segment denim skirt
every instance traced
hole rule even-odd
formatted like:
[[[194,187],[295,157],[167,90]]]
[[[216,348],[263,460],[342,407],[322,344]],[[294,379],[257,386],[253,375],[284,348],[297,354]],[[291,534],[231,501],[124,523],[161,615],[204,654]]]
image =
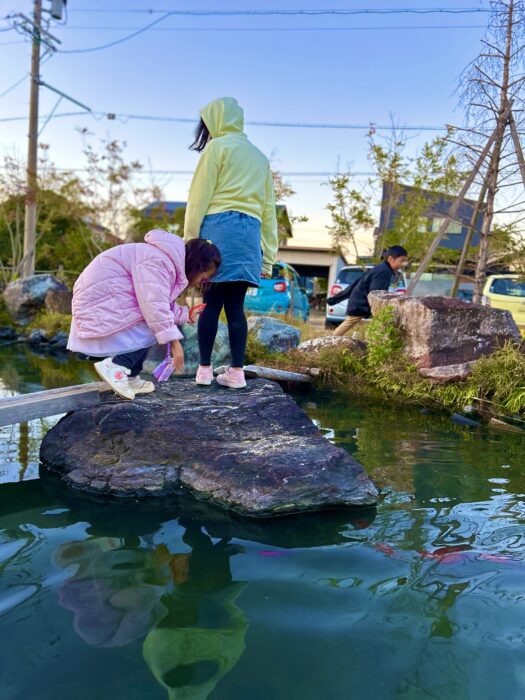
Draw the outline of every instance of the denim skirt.
[[[201,227],[200,238],[210,240],[219,250],[221,254],[221,264],[217,273],[211,280],[214,283],[219,283],[241,281],[247,282],[250,286],[259,287],[262,271],[261,228],[261,224],[258,219],[237,211],[228,211],[222,213],[207,215],[204,219]]]

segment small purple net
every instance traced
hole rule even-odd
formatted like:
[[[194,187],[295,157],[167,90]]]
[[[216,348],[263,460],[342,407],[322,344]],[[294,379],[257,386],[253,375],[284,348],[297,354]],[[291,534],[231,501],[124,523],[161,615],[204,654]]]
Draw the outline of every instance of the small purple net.
[[[167,350],[165,359],[154,369],[153,374],[154,378],[159,382],[163,382],[168,380],[174,370],[173,359],[171,355],[169,343],[167,346]]]

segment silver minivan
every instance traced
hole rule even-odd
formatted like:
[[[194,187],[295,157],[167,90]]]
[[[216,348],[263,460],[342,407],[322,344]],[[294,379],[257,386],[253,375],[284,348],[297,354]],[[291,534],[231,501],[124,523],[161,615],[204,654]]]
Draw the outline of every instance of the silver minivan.
[[[330,289],[328,297],[332,297],[338,294],[365,274],[366,271],[375,266],[370,264],[365,266],[353,265],[343,267],[338,274],[335,282]],[[333,306],[327,304],[325,326],[327,329],[336,327],[345,320],[348,303],[347,299]],[[404,272],[398,273],[396,281],[389,287],[389,291],[402,293],[406,292],[407,285]]]

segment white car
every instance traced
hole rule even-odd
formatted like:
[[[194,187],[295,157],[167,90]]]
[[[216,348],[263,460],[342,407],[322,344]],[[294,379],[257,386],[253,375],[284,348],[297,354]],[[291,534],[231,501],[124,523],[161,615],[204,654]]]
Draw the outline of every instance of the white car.
[[[366,265],[364,266],[354,265],[342,267],[335,282],[331,288],[328,297],[332,297],[338,294],[365,274],[366,271],[374,267],[374,265]],[[336,327],[345,320],[347,313],[348,299],[347,299],[333,306],[327,305],[325,325],[326,329]],[[402,293],[406,292],[406,279],[403,272],[397,274],[397,280],[389,287],[389,291]]]

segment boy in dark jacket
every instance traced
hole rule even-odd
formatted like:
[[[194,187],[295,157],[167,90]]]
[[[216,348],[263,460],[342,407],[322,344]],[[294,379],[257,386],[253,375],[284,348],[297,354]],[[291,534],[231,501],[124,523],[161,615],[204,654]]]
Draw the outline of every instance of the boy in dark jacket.
[[[355,283],[335,297],[328,299],[328,303],[338,303],[348,297],[347,319],[334,331],[334,336],[342,336],[354,327],[363,319],[371,317],[371,310],[368,301],[368,292],[379,290],[387,291],[395,274],[407,263],[408,252],[401,246],[396,245],[388,249],[384,256],[384,261],[368,271]]]

